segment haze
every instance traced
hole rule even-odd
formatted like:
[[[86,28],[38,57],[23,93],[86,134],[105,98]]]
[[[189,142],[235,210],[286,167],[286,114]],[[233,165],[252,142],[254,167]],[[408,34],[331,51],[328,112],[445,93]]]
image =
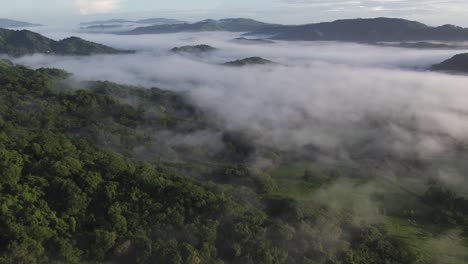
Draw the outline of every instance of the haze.
[[[155,263],[228,264],[375,264],[468,264],[468,27],[468,2],[455,0],[372,0],[350,1],[294,0],[188,1],[112,0],[36,1],[21,0],[0,4],[0,24],[0,73],[0,263],[74,263],[151,264]],[[343,18],[353,19],[317,24],[313,23]],[[309,25],[277,25],[262,22]]]
[[[366,17],[397,17],[416,20],[432,25],[454,24],[462,26],[468,26],[468,19],[465,15],[468,11],[468,3],[463,0],[407,0],[403,1],[371,0],[354,1],[342,0],[325,1],[319,0],[243,0],[239,1],[227,0],[204,0],[200,1],[182,0],[169,1],[151,0],[66,0],[62,1],[50,0],[37,1],[33,0],[20,0],[16,1],[3,1],[0,16],[46,24],[54,24],[58,21],[68,24],[91,20],[115,18],[133,19],[159,16],[175,18],[190,21],[195,21],[210,18],[247,17],[273,23],[298,24],[326,21],[345,18]]]

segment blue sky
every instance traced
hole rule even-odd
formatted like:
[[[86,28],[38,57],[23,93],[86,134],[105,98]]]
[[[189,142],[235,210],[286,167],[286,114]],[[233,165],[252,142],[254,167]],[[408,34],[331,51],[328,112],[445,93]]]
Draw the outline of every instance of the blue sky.
[[[381,16],[394,17],[399,17],[416,20],[432,25],[438,25],[450,23],[468,27],[468,0],[168,0],[14,0],[1,0],[0,9],[0,17],[24,20],[43,23],[57,23],[57,21],[68,23],[98,19],[117,18],[130,18],[165,17],[182,19],[192,21],[208,18],[239,17],[248,17],[266,21],[290,24],[308,23],[322,21],[328,21],[341,18],[368,17],[377,17]]]

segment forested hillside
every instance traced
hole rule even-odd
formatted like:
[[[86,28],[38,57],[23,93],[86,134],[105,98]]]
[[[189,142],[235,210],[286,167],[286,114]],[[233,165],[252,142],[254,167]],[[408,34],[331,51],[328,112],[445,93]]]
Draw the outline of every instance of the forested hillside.
[[[468,38],[468,29],[452,25],[446,25],[435,27],[429,26],[419,22],[397,18],[378,17],[376,18],[367,18],[343,19],[330,22],[325,22],[302,25],[285,25],[265,27],[249,33],[249,35],[254,35],[267,36],[273,39],[286,40],[329,41],[342,41],[372,43],[382,41],[425,41],[429,40],[440,41],[466,41]]]
[[[467,73],[468,71],[468,53],[464,53],[462,54],[458,54],[449,59],[446,60],[438,64],[433,65],[430,70],[438,71],[442,71],[460,73]]]
[[[290,194],[291,180],[297,180],[304,193],[329,186],[338,179],[356,180],[355,185],[362,184],[368,175],[353,176],[360,171],[321,167],[298,169],[299,178],[294,178],[294,169],[284,166],[288,160],[280,151],[257,147],[239,132],[224,130],[208,115],[193,105],[184,95],[157,89],[124,86],[108,82],[75,82],[66,71],[55,69],[30,69],[1,60],[0,72],[0,263],[281,263],[438,263],[430,253],[426,254],[413,243],[425,235],[413,240],[401,236],[390,227],[409,214],[391,205],[385,215],[396,220],[389,226],[386,221],[358,221],[361,216],[350,210],[338,210],[331,203]],[[391,185],[392,194],[408,195],[422,207],[434,209],[413,214],[414,219],[424,218],[422,226],[436,220],[445,226],[463,229],[466,225],[467,207],[466,200],[433,181],[423,197],[417,197]],[[251,167],[246,159],[253,154],[277,156],[278,164],[266,170]],[[207,144],[192,144],[187,136],[204,133],[219,137],[221,147]],[[380,200],[399,199],[389,195],[382,195]],[[401,226],[413,229],[403,222]],[[292,177],[285,180],[285,173]]]
[[[84,55],[101,54],[111,54],[128,53],[131,51],[122,51],[100,44],[84,40],[77,37],[71,37],[58,41],[46,37],[34,32],[26,30],[12,30],[0,28],[0,54],[6,54],[12,56],[19,56],[30,55],[38,53],[56,55],[76,55],[80,56]]]

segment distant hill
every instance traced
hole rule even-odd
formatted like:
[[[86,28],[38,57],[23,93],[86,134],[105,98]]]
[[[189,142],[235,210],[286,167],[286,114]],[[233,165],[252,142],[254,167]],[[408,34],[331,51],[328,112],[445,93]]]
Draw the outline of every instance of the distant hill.
[[[94,29],[101,30],[114,29],[119,28],[123,28],[123,25],[110,25],[101,24],[97,25],[92,25],[84,27],[82,27],[82,29],[89,30],[96,30]]]
[[[148,19],[144,19],[135,21],[136,23],[143,24],[154,24],[152,25],[159,24],[161,25],[166,24],[178,24],[187,23],[184,21],[174,19],[160,18],[150,18]]]
[[[392,47],[410,48],[419,49],[461,49],[466,48],[465,46],[450,44],[440,43],[436,43],[423,41],[421,42],[410,42],[390,43],[378,43],[378,45]]]
[[[18,28],[27,27],[42,26],[39,24],[35,24],[27,22],[13,20],[0,18],[0,28]]]
[[[119,34],[158,34],[169,33],[190,32],[194,32],[217,31],[222,31],[223,29],[217,25],[216,21],[212,20],[203,21],[191,24],[186,23],[182,24],[157,25],[143,27],[139,27],[130,31],[121,33]]]
[[[431,70],[438,71],[456,72],[461,73],[468,73],[468,53],[464,53],[462,54],[458,54],[447,60],[442,62],[442,63],[431,66]]]
[[[80,55],[103,54],[112,54],[127,53],[130,51],[122,51],[103,45],[87,41],[77,37],[72,37],[57,41],[48,38],[37,33],[26,30],[17,31],[5,29],[0,29],[0,54],[7,54],[11,56],[20,56],[38,53],[62,55]]]
[[[267,27],[274,26],[274,25],[261,22],[250,19],[237,18],[233,19],[229,19],[215,20],[209,19],[194,23],[189,24],[189,23],[166,25],[156,25],[144,27],[140,27],[130,31],[122,33],[125,34],[157,34],[168,33],[191,32],[221,31],[238,32],[246,32],[258,30]]]
[[[293,40],[316,41],[316,40],[329,41],[374,42],[383,41],[423,41],[427,40],[446,41],[461,41],[468,40],[468,29],[463,28],[451,25],[446,25],[438,27],[431,27],[421,23],[402,19],[390,18],[372,18],[370,19],[349,19],[339,20],[332,22],[292,26],[276,26],[259,29],[247,34],[250,35],[257,35],[268,36],[269,38],[283,40]]]
[[[277,25],[262,22],[251,19],[239,18],[231,18],[229,19],[224,19],[218,20],[216,21],[218,25],[226,31],[235,32],[248,32],[258,30]]]
[[[240,37],[232,40],[232,42],[233,42],[241,44],[275,44],[275,42],[270,40],[264,39],[252,39],[250,38]]]
[[[80,23],[80,25],[96,25],[111,24],[115,24],[130,23],[134,23],[134,21],[123,19],[111,19],[109,20],[99,20],[95,21],[85,22]]]
[[[249,57],[251,58],[246,58],[229,62],[223,64],[223,65],[230,66],[239,66],[256,65],[260,65],[275,64],[275,63],[269,60],[259,57]]]
[[[217,49],[211,46],[207,45],[196,45],[192,46],[188,46],[176,47],[170,50],[175,53],[182,53],[199,54],[203,53],[210,52],[217,50]]]
[[[184,21],[176,20],[177,19],[157,18],[147,18],[149,19],[134,20],[120,19],[102,20],[79,23],[82,25],[98,25],[119,24],[132,23],[143,24],[161,24],[159,25],[166,24],[176,24],[185,23]]]

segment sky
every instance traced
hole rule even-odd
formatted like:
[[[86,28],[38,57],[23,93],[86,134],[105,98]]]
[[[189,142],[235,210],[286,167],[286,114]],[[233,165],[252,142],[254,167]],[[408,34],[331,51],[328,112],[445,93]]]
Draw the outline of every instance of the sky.
[[[181,19],[188,21],[195,21],[210,18],[245,17],[271,22],[287,24],[300,24],[334,20],[345,18],[368,17],[398,17],[415,20],[431,25],[453,24],[468,27],[468,0],[170,0],[76,0],[0,0],[0,17],[47,24],[64,23],[74,23],[98,19],[119,18],[136,19],[154,17],[161,17]]]

